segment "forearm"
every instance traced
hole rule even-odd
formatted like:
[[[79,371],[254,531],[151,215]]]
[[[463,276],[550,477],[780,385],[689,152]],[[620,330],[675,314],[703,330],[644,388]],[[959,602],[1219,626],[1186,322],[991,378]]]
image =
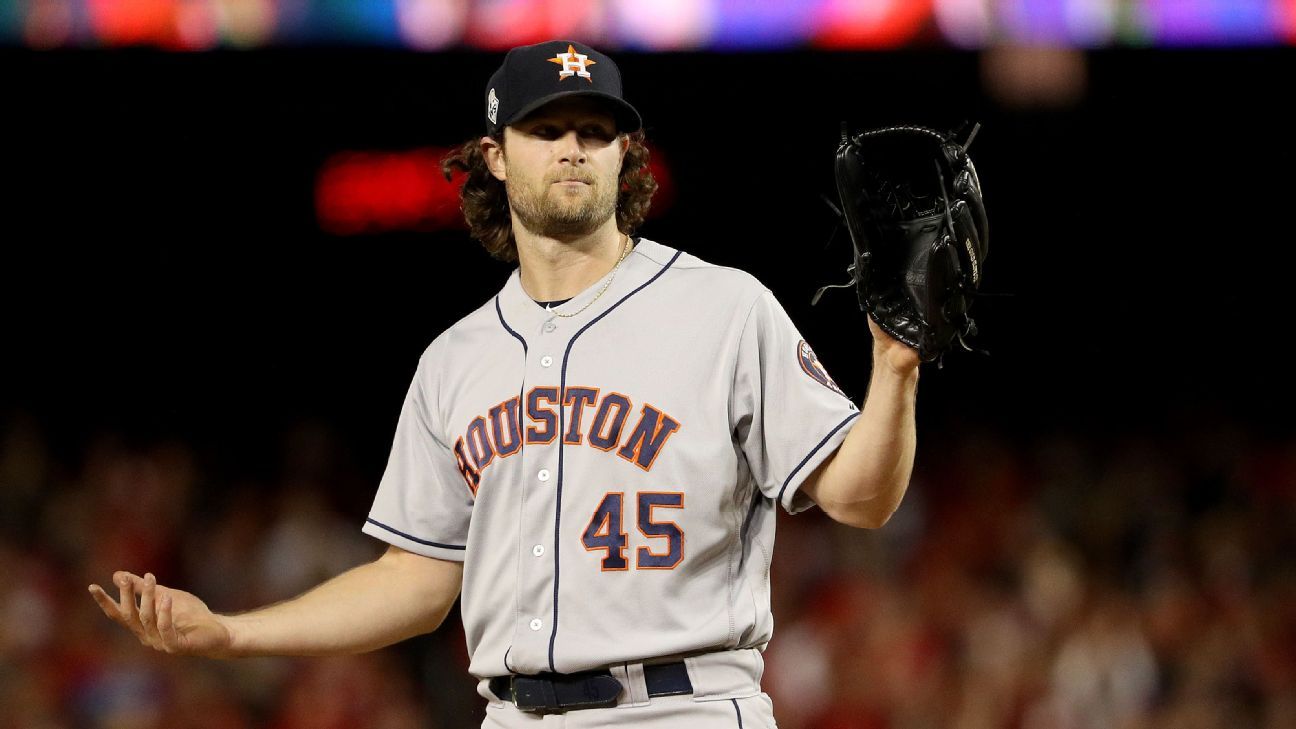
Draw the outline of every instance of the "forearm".
[[[222,617],[230,629],[232,656],[346,654],[373,650],[435,629],[442,622],[460,591],[462,564],[437,561],[406,552],[390,550],[378,560],[351,569],[293,599],[250,612]]]
[[[868,390],[860,416],[852,426],[835,455],[826,462],[817,477],[812,498],[834,519],[856,526],[874,528],[882,526],[900,504],[911,478],[916,448],[915,408],[919,368],[894,370],[881,359],[875,360]]]

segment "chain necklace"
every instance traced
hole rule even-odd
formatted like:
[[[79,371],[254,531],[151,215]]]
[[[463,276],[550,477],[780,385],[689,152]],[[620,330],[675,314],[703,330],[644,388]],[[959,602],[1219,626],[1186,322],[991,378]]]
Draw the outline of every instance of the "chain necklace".
[[[617,270],[628,255],[631,249],[631,239],[627,234],[622,255],[614,266],[603,285],[593,298],[577,311],[570,313],[562,313],[554,309],[548,309],[549,312],[556,316],[566,318],[575,316],[581,313],[599,299],[608,288],[615,277]]]

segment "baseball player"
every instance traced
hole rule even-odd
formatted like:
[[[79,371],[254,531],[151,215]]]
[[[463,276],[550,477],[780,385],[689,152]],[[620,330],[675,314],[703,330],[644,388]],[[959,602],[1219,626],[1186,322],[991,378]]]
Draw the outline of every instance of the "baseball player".
[[[372,650],[437,628],[459,594],[471,668],[487,706],[485,726],[650,727],[774,727],[771,703],[761,689],[762,651],[772,635],[768,578],[777,507],[795,513],[816,505],[837,521],[860,527],[880,527],[897,507],[909,481],[915,446],[914,405],[919,365],[918,354],[873,326],[872,377],[862,411],[836,386],[771,292],[743,271],[713,265],[663,244],[633,235],[652,194],[639,112],[624,99],[613,59],[581,43],[563,40],[512,49],[489,82],[484,99],[485,136],[468,144],[447,163],[467,169],[463,206],[472,232],[496,256],[519,264],[496,294],[436,338],[421,356],[400,416],[389,462],[362,530],[390,545],[383,557],[340,575],[293,600],[241,615],[214,615],[197,597],[124,571],[114,574],[119,599],[89,586],[103,611],[156,650],[221,657],[275,654],[311,655]]]

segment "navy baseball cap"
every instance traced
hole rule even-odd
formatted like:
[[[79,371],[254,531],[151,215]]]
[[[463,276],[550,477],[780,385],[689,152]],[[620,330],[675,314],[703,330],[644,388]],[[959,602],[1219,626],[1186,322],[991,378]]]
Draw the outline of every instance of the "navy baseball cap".
[[[486,126],[488,135],[498,136],[505,126],[516,122],[545,104],[569,96],[584,96],[605,101],[616,119],[619,132],[632,132],[642,128],[642,120],[637,110],[622,98],[622,84],[619,70],[611,58],[584,44],[566,40],[552,40],[532,45],[516,47],[508,52],[498,70],[492,76],[486,88]]]

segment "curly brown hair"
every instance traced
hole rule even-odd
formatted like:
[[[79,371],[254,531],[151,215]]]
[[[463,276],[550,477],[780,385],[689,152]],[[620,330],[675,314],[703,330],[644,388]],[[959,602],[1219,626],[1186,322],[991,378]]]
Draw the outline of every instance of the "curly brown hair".
[[[451,180],[456,171],[467,174],[461,189],[461,209],[468,224],[471,237],[477,239],[493,258],[510,263],[518,260],[508,199],[504,183],[493,176],[487,167],[480,145],[480,138],[475,138],[464,143],[443,158],[441,166],[447,180]],[[649,168],[649,151],[644,142],[645,135],[642,129],[628,134],[629,142],[618,180],[619,190],[616,207],[617,228],[625,234],[632,234],[643,222],[650,208],[652,197],[658,186]],[[493,138],[503,147],[503,134]]]

